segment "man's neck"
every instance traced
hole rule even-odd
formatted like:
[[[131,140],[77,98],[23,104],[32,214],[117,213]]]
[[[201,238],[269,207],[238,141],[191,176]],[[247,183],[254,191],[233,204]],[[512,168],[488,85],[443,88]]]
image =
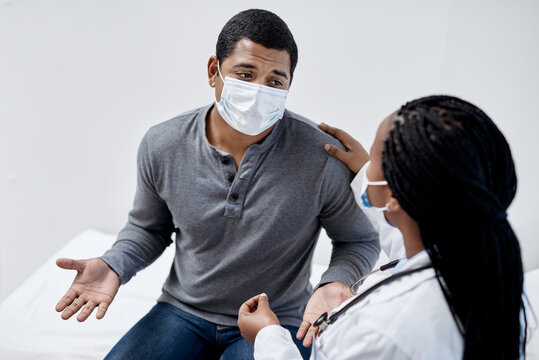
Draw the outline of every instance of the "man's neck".
[[[272,131],[273,127],[270,128],[258,135],[252,136],[246,135],[234,129],[224,121],[214,105],[206,118],[206,136],[210,144],[222,151],[229,153],[233,156],[236,163],[236,167],[238,168],[245,153],[248,147],[256,143],[260,142]]]

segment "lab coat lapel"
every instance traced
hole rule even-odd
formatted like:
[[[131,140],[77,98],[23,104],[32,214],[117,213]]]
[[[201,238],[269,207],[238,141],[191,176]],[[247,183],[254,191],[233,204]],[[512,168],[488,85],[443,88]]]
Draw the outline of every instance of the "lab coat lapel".
[[[401,278],[381,287],[354,306],[354,307],[361,308],[371,303],[376,303],[388,301],[402,294],[410,291],[422,283],[431,279],[435,276],[434,270],[431,268]],[[427,253],[425,252],[409,260],[407,264],[400,270],[403,271],[409,270],[430,264],[430,259]],[[362,291],[355,296],[344,303],[333,311],[332,313],[337,311],[351,301],[357,296],[361,296],[361,294],[376,283],[371,283],[366,286],[362,286]],[[378,281],[383,281],[386,277],[384,277]]]
[[[408,275],[394,281],[386,286],[383,286],[367,298],[372,296],[371,303],[387,301],[412,290],[423,283],[435,277],[435,273],[433,267],[419,272]],[[416,257],[408,261],[408,263],[400,270],[402,272],[430,264],[431,262],[428,254],[425,252]]]

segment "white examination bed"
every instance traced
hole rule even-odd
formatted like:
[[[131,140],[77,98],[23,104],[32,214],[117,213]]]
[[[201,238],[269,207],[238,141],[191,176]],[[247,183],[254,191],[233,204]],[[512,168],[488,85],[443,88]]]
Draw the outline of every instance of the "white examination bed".
[[[65,322],[54,309],[57,302],[66,292],[76,272],[59,269],[55,264],[55,258],[66,257],[80,259],[98,256],[111,246],[116,236],[89,230],[77,236],[40,268],[0,305],[0,359],[102,359],[124,333],[154,305],[171,266],[175,248],[171,245],[156,262],[133,278],[129,283],[121,287],[115,299],[103,320],[95,320],[95,310],[90,318],[83,323],[78,323],[75,316]],[[539,268],[526,274],[527,290],[533,307],[539,310]],[[539,359],[539,337],[535,332],[532,339],[528,344],[528,359]],[[311,282],[316,283],[324,270],[322,266],[314,265]],[[530,319],[531,323],[536,324],[534,320]]]
[[[55,305],[68,289],[76,273],[58,268],[55,264],[56,258],[63,257],[81,259],[99,256],[109,249],[116,237],[93,230],[89,230],[77,236],[42,266],[6,299],[0,305],[0,359],[12,360],[33,359],[102,359],[127,330],[149,311],[161,293],[161,288],[169,272],[174,254],[174,246],[169,246],[161,257],[149,267],[140,272],[125,285],[120,287],[119,292],[102,320],[96,320],[95,313],[83,323],[76,321],[76,315],[65,322],[55,310]],[[312,275],[312,282],[317,283],[325,267],[314,265]]]

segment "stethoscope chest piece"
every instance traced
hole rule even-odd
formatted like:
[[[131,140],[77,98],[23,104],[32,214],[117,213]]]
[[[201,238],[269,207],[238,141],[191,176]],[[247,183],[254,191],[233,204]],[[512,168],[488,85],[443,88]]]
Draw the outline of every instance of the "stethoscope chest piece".
[[[329,318],[329,314],[326,312],[325,312],[317,319],[313,325],[315,328],[319,328],[319,334],[323,332],[326,329],[330,323]]]

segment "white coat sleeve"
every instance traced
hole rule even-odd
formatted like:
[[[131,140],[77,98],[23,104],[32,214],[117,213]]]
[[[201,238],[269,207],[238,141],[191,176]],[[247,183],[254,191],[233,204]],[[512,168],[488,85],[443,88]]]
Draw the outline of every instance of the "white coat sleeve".
[[[260,330],[255,339],[254,348],[254,356],[255,360],[267,360],[265,359],[277,360],[281,359],[286,360],[302,360],[302,357],[298,349],[292,339],[290,332],[286,329],[278,325],[269,325]]]
[[[354,195],[356,202],[360,208],[365,214],[379,235],[381,248],[390,260],[401,259],[405,254],[403,239],[401,232],[397,228],[390,225],[384,220],[383,214],[377,213],[376,209],[370,208],[365,208],[361,200],[362,190],[360,187],[360,180],[364,175],[368,162],[362,168],[355,177],[350,185]]]

